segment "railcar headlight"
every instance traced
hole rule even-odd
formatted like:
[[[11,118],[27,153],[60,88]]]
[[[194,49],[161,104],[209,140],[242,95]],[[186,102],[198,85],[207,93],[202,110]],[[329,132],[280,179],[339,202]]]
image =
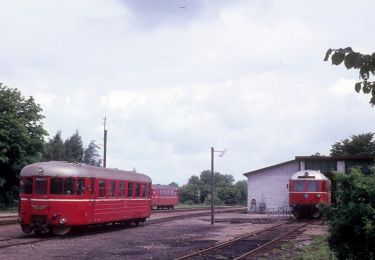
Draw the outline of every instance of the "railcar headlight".
[[[319,194],[317,194],[316,197],[319,198],[322,196]]]
[[[63,225],[67,223],[65,222],[67,222],[65,218],[61,218],[59,221],[60,224]]]

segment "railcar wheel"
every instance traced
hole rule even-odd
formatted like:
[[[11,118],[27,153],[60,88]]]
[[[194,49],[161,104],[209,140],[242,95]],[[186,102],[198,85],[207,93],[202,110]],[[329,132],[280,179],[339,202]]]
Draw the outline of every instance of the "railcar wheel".
[[[61,236],[65,235],[70,232],[71,228],[72,227],[66,226],[56,226],[52,227],[52,233],[55,235]]]
[[[313,218],[317,218],[317,219],[321,218],[321,215],[320,210],[319,212],[318,210],[313,213]]]
[[[298,219],[296,220],[300,219],[301,216],[300,211],[294,210],[292,213],[295,219]]]
[[[32,232],[32,228],[28,225],[21,225],[22,231],[25,233],[30,234]]]

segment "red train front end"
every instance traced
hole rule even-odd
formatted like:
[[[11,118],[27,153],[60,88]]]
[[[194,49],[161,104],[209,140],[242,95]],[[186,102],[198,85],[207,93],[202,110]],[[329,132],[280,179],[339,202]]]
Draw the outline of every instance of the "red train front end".
[[[301,171],[294,174],[289,181],[289,204],[292,209],[293,214],[296,218],[303,217],[320,217],[320,212],[317,206],[321,203],[329,205],[331,202],[331,193],[330,191],[331,183],[329,179],[321,173],[317,171],[307,170],[305,171]]]

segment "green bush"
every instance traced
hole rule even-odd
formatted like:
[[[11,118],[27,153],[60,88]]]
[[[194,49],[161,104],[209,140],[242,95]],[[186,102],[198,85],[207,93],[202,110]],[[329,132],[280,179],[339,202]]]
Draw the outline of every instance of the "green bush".
[[[328,240],[330,248],[333,250],[339,259],[375,259],[375,172],[366,175],[357,169],[353,169],[348,173],[335,173],[334,177],[336,184],[336,204],[322,210],[329,221],[329,235]]]

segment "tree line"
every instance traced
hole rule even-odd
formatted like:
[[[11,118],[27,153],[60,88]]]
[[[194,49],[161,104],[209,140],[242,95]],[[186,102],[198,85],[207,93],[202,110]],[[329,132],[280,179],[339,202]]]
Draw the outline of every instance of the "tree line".
[[[216,205],[221,205],[246,204],[247,198],[247,184],[246,180],[240,181],[234,183],[234,179],[232,175],[226,174],[220,174],[219,172],[215,172],[214,177],[215,189],[215,193],[214,200]],[[199,176],[194,175],[190,177],[187,184],[183,186],[179,189],[180,202],[184,204],[205,204],[207,205],[211,203],[211,171],[207,170],[203,170]]]
[[[45,138],[49,134],[44,128],[42,121],[44,117],[40,105],[36,103],[33,97],[25,98],[17,88],[10,88],[0,83],[0,207],[16,206],[18,202],[18,192],[19,174],[22,168],[29,164],[40,161],[61,160],[63,161],[85,163],[91,165],[100,166],[101,159],[97,151],[96,145],[92,142],[86,147],[83,146],[82,138],[79,134],[78,130],[70,137],[64,141],[61,139],[61,131],[58,131],[55,136],[46,143]]]

